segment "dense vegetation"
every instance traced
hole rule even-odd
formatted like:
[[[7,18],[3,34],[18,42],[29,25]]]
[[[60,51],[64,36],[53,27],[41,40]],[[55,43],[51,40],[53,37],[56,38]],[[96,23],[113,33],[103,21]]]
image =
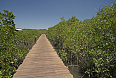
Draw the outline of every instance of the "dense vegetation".
[[[109,78],[114,77],[114,76],[116,72],[116,0],[115,3],[110,6],[109,7],[105,6],[100,10],[97,12],[97,16],[95,18],[94,16],[90,19],[86,19],[82,21],[81,21],[73,16],[69,20],[65,21],[64,17],[61,18],[61,22],[60,22],[56,25],[53,27],[48,28],[48,30],[38,30],[32,29],[34,30],[28,29],[23,29],[23,31],[16,32],[15,29],[15,25],[13,21],[15,17],[12,12],[9,12],[5,10],[4,9],[3,13],[0,13],[0,78],[10,78],[15,72],[15,71],[22,62],[28,52],[34,44],[34,40],[35,32],[39,39],[39,37],[42,33],[46,33],[47,31],[47,36],[51,43],[56,47],[58,47],[59,51],[58,53],[66,65],[77,65],[80,69],[80,71],[82,71],[86,74],[91,78]]]
[[[28,29],[23,29],[23,31],[20,31],[16,32],[15,29],[15,25],[13,21],[13,20],[15,17],[12,12],[11,12],[4,10],[3,13],[0,13],[0,78],[8,78],[12,77],[12,76],[15,72],[15,71],[19,66],[22,62],[26,55],[35,43],[34,38],[35,34],[36,34],[38,39],[39,37],[43,32],[44,34],[46,30],[42,31],[44,30]]]
[[[48,28],[47,35],[47,36],[50,41],[54,46],[59,48],[59,50],[58,54],[67,65],[79,65],[77,66],[81,69],[79,70],[82,71],[86,74],[89,75],[90,78],[110,78],[114,76],[116,72],[116,0],[115,3],[110,6],[105,6],[100,10],[97,12],[97,16],[95,18],[94,16],[90,19],[86,19],[82,21],[78,21],[80,20],[74,17],[76,16],[71,16],[73,17],[68,19],[70,20],[65,21],[64,17],[61,18],[61,22],[58,23],[58,24],[53,27]]]

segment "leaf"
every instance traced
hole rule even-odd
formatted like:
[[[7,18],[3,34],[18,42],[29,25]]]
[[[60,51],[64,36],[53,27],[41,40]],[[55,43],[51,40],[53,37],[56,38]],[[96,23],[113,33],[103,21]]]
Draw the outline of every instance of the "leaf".
[[[2,71],[0,69],[0,75],[2,75]]]
[[[13,61],[10,63],[15,63]]]

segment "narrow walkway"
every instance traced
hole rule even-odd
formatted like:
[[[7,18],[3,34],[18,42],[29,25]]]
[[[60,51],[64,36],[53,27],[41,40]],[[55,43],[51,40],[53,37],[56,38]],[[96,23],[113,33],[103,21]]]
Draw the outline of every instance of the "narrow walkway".
[[[45,33],[44,35],[43,33],[38,40],[37,41],[37,42],[32,48],[27,55],[23,62],[19,67],[17,70],[18,71],[14,74],[13,78],[73,78],[73,77],[70,73],[67,67],[65,67],[65,66],[60,58],[60,56],[59,58],[56,52],[53,48],[52,46],[46,37]]]

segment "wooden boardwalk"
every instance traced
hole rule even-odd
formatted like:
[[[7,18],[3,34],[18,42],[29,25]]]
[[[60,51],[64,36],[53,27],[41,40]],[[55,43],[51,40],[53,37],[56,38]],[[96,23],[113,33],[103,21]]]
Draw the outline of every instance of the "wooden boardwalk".
[[[52,46],[46,37],[46,35],[44,34],[42,34],[39,39],[38,39],[36,43],[29,52],[23,62],[16,71],[16,72],[13,77],[14,78],[73,78],[73,77],[70,73],[67,67],[63,64],[62,60],[58,56],[56,52],[53,48]]]

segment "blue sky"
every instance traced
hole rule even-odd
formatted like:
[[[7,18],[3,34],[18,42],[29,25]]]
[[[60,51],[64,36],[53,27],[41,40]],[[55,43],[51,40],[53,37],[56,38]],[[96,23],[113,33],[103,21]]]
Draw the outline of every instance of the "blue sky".
[[[0,0],[0,12],[2,12],[4,10],[12,11],[15,16],[16,16],[14,20],[15,24],[16,24],[16,28],[37,29],[49,29],[47,28],[52,27],[60,22],[60,18],[64,16],[65,20],[67,20],[73,16],[73,15],[80,20],[89,19],[96,15],[98,11],[98,8],[102,5],[101,9],[102,8],[104,4],[105,5],[109,6],[115,2],[115,0]]]

